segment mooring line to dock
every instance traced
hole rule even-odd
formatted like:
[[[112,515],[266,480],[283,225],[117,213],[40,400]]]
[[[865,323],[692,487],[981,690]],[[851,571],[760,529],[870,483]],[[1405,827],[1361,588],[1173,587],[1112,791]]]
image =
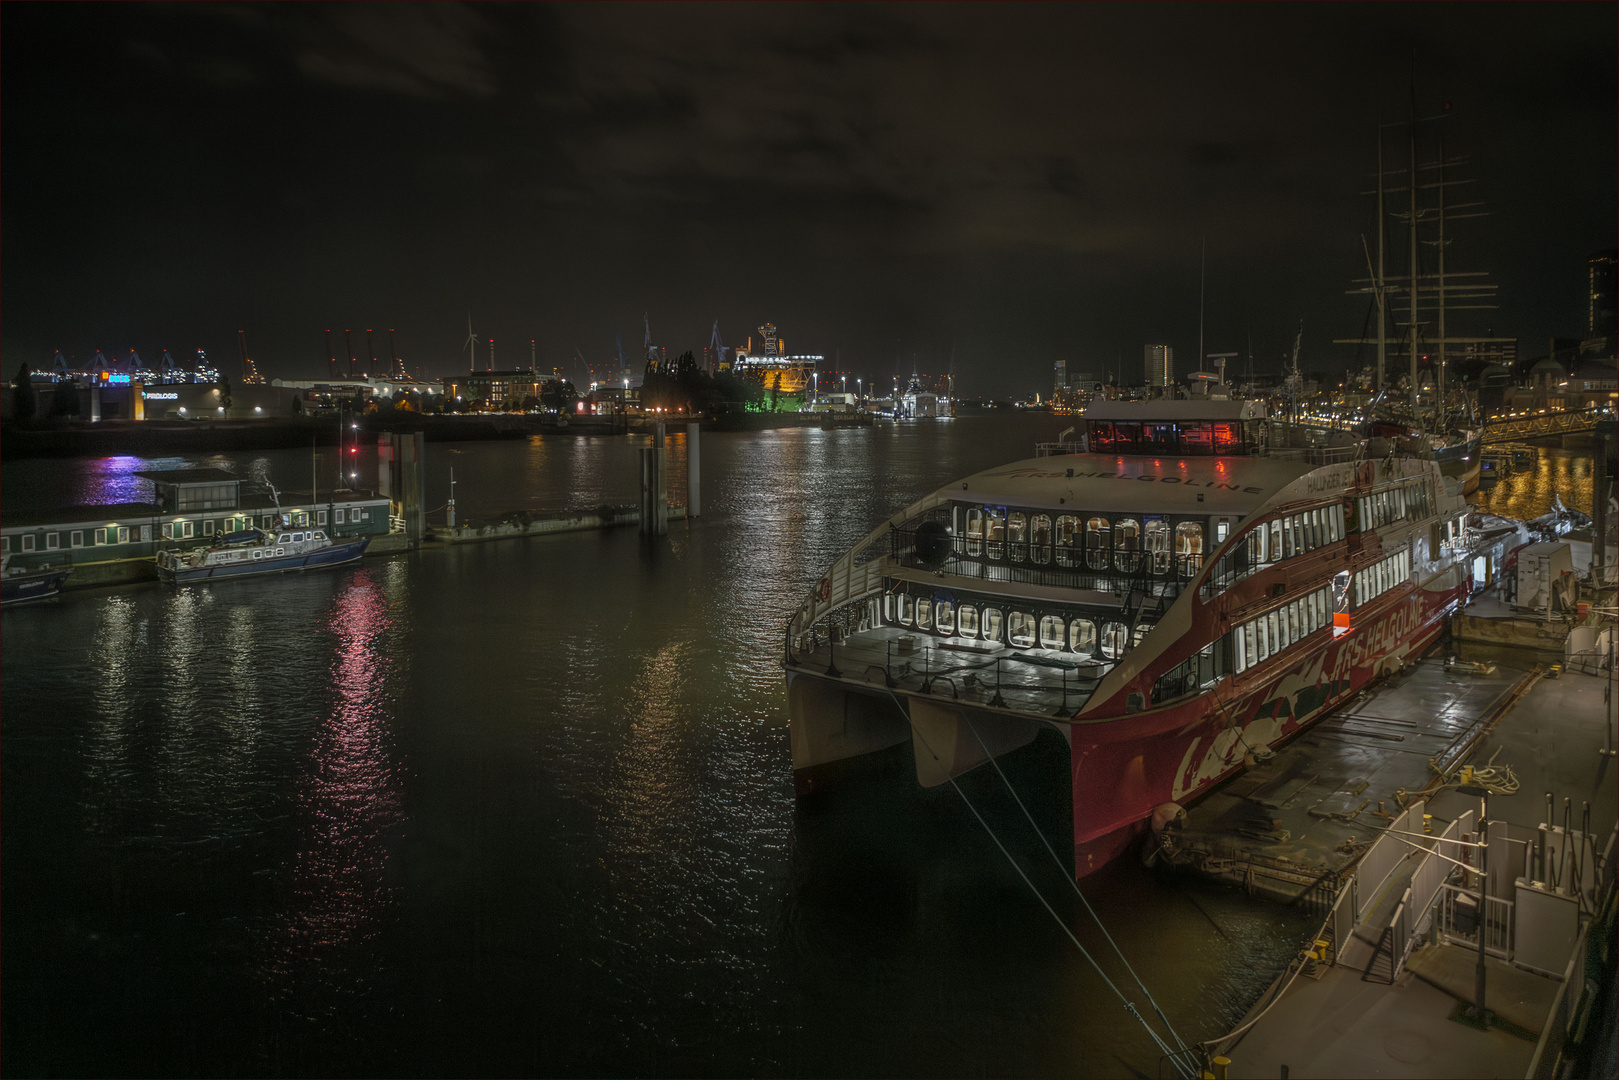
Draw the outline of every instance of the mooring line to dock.
[[[1072,887],[1074,892],[1146,998],[1153,1010],[1165,1025],[1171,1037],[1178,1043],[1182,1041],[1169,1020],[1081,890],[1072,872],[1061,861],[995,758],[989,751],[971,718],[964,713],[963,716],[983,751],[1049,855]]]
[[[1069,939],[1123,1004],[1125,1008],[1143,1027],[1164,1056],[1169,1057],[1184,1080],[1191,1080],[1196,1074],[1182,1063],[1181,1059],[1191,1048],[1172,1049],[1146,1020],[1133,1003],[1107,974],[1098,962],[1079,940],[1071,929],[1019,865],[988,823],[957,783],[954,776],[949,776],[949,783],[1021,879]],[[938,756],[893,691],[885,687],[886,691],[906,720],[914,735],[938,762]],[[1154,1010],[1163,1018],[1161,1010],[1153,1003]],[[1171,1031],[1172,1036],[1179,1042],[1179,1038]],[[1152,1000],[1148,993],[1148,1001]],[[1164,1022],[1168,1026],[1167,1018]]]

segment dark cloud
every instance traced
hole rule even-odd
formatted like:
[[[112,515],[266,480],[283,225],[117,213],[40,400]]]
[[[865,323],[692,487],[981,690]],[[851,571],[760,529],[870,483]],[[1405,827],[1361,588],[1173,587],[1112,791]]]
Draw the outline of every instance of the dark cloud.
[[[969,390],[1026,392],[1043,386],[1053,359],[1134,364],[1148,336],[1196,351],[1200,250],[1207,243],[1206,338],[1220,352],[1254,346],[1262,364],[1274,364],[1304,314],[1307,350],[1341,365],[1354,353],[1327,342],[1358,334],[1364,311],[1343,293],[1359,271],[1378,119],[1406,115],[1413,69],[1423,107],[1452,100],[1446,148],[1465,151],[1494,217],[1458,230],[1454,258],[1498,275],[1503,305],[1496,326],[1532,342],[1580,330],[1582,259],[1615,235],[1615,8],[1611,5],[829,5],[439,4],[4,5],[0,9],[2,344],[9,356],[203,342],[228,355],[235,329],[247,327],[272,375],[318,371],[328,326],[396,324],[407,357],[436,371],[454,367],[468,308],[497,340],[537,339],[542,356],[603,355],[646,309],[661,339],[681,348],[701,345],[716,314],[732,339],[770,318],[793,340],[878,375],[918,354],[955,358]]]

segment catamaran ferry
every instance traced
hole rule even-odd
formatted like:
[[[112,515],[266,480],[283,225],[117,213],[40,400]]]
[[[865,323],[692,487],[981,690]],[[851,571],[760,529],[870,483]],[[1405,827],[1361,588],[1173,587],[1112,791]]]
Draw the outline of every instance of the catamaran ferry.
[[[833,564],[790,620],[784,640],[790,734],[798,790],[812,788],[835,761],[911,741],[920,784],[939,785],[1054,728],[1070,749],[1076,875],[1098,869],[1167,817],[1430,645],[1517,533],[1510,525],[1484,530],[1439,466],[1380,439],[1282,449],[1258,401],[1208,400],[1093,403],[1080,443],[974,475],[938,490],[884,523]]]

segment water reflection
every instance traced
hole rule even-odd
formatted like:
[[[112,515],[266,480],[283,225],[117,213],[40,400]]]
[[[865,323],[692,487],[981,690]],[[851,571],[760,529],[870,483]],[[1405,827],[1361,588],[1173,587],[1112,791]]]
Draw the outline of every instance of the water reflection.
[[[1590,447],[1534,446],[1535,456],[1528,465],[1517,465],[1492,488],[1476,492],[1471,498],[1483,510],[1511,518],[1530,520],[1551,510],[1554,495],[1560,497],[1566,507],[1588,514],[1592,513],[1594,485]]]
[[[386,597],[367,570],[361,570],[335,600],[320,629],[332,638],[330,711],[312,737],[297,782],[297,811],[301,819],[299,849],[293,859],[290,905],[283,914],[270,971],[273,988],[283,998],[299,997],[299,1011],[307,1016],[336,1012],[341,1001],[367,988],[362,947],[377,934],[392,892],[384,879],[387,834],[401,821],[399,770],[391,749],[391,662],[383,646],[393,624]]]

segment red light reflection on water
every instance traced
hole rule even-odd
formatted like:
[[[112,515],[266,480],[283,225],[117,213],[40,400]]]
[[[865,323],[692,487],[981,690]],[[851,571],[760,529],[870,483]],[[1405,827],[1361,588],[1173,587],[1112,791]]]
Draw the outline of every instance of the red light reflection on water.
[[[382,638],[392,627],[386,598],[367,572],[361,569],[335,603],[322,628],[333,636],[331,712],[313,735],[298,783],[297,798],[303,823],[292,875],[292,893],[271,967],[280,991],[310,990],[311,984],[341,994],[353,993],[366,975],[343,961],[364,959],[359,948],[374,936],[391,891],[385,880],[387,835],[401,820],[399,775],[389,744],[388,684],[392,665],[381,649]]]

